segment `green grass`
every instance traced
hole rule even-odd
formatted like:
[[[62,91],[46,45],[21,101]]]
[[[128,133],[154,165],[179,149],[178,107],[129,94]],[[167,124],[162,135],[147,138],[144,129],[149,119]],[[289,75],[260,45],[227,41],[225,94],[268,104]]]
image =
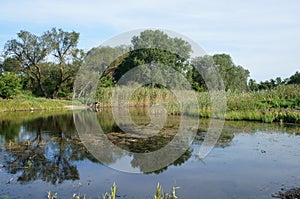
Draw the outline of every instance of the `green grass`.
[[[63,115],[68,113],[72,114],[73,113],[69,110],[52,109],[54,110],[49,110],[35,111],[34,114],[32,112],[28,111],[23,111],[5,112],[0,112],[0,122],[3,121],[13,121],[14,124],[21,124],[26,121],[34,120],[38,118],[46,118],[53,115]]]
[[[53,99],[39,98],[24,95],[20,95],[13,99],[0,99],[0,112],[17,111],[22,111],[43,110],[49,110],[60,109],[64,109],[65,106],[72,105],[72,101],[68,100]]]
[[[227,110],[225,118],[228,120],[241,120],[260,121],[269,123],[274,122],[300,123],[300,85],[287,85],[285,86],[280,86],[275,89],[244,93],[233,93],[227,92]]]
[[[265,90],[253,92],[226,92],[227,105],[225,119],[230,120],[239,120],[258,121],[270,123],[273,122],[277,122],[300,123],[300,85],[283,85],[271,90]],[[150,88],[141,87],[133,92],[130,98],[129,103],[130,106],[147,106],[158,103],[164,105],[169,114],[176,115],[180,115],[181,111],[180,106],[174,94],[170,91],[166,89]],[[206,92],[196,92],[196,96],[198,100],[199,110],[188,108],[185,114],[193,116],[198,116],[206,118],[210,117],[213,112],[211,106],[210,93]],[[113,88],[100,88],[97,92],[96,97],[96,101],[102,102],[102,106],[111,106],[111,96],[113,92]],[[126,95],[131,92],[128,87],[123,87],[117,91],[120,101],[119,106],[127,102]],[[218,114],[213,117],[222,117],[222,114]]]
[[[269,123],[274,122],[300,123],[300,85],[283,85],[271,90],[265,90],[253,92],[226,92],[227,103],[225,119],[230,120],[239,120],[260,121]],[[126,86],[117,89],[119,106],[125,103],[129,103],[129,105],[134,107],[149,106],[155,104],[162,104],[170,115],[181,115],[181,109],[175,94],[167,89],[141,87],[133,92]],[[22,95],[8,100],[0,99],[0,112],[15,111],[48,110],[59,110],[64,109],[64,107],[72,104],[72,101],[64,100],[56,100],[41,98],[37,98],[26,95]],[[199,116],[205,118],[211,117],[213,112],[211,106],[210,93],[206,92],[195,92],[198,101],[199,109],[196,109],[187,102],[183,105],[187,107],[185,114],[192,116]],[[96,97],[95,101],[101,102],[101,106],[106,107],[112,106],[112,100],[113,88],[99,88],[96,93]],[[215,114],[214,117],[219,117],[223,118],[222,114]],[[128,102],[127,95],[132,92]],[[185,95],[191,95],[189,90]]]

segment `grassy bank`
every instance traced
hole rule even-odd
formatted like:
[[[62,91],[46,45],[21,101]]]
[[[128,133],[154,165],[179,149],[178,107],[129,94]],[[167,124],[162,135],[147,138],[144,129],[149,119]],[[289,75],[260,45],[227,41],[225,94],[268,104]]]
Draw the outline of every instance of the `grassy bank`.
[[[251,92],[226,92],[227,103],[225,119],[230,120],[246,120],[250,121],[275,122],[300,123],[300,85],[283,85],[271,90],[266,90]],[[179,104],[174,94],[170,91],[166,89],[152,88],[145,88],[143,87],[136,90],[131,94],[129,102],[130,106],[145,106],[159,103],[164,105],[169,114],[177,115],[181,113]],[[47,110],[56,110],[63,109],[67,106],[71,105],[73,101],[63,100],[56,100],[41,98],[37,98],[23,95],[11,100],[0,99],[0,112],[13,111]],[[210,96],[209,92],[194,92],[198,100],[199,110],[192,107],[188,110],[187,114],[192,115],[199,115],[202,117],[210,117],[212,112]],[[106,107],[112,106],[112,102],[113,88],[102,88],[97,91],[95,101],[101,102],[101,106]],[[118,92],[117,98],[118,98],[120,104],[127,102],[126,96],[131,92],[128,87],[122,87]],[[188,107],[189,102],[185,102]],[[188,95],[191,93],[187,93],[184,95]]]
[[[227,92],[227,108],[226,119],[231,120],[253,120],[267,122],[281,122],[296,123],[300,123],[300,85],[287,85],[285,86],[280,86],[274,89],[270,90],[266,90],[246,93],[241,93],[239,94]]]
[[[230,120],[241,120],[269,122],[277,122],[300,123],[300,85],[283,85],[271,90],[266,90],[251,92],[226,92],[227,103],[225,119]],[[169,114],[180,114],[180,106],[174,94],[167,89],[149,88],[140,88],[132,93],[129,103],[132,106],[141,106],[155,104],[159,103],[164,104]],[[196,96],[199,104],[199,112],[194,109],[189,109],[188,114],[193,115],[200,114],[201,117],[210,117],[212,111],[210,96],[209,92],[196,92]],[[111,97],[113,92],[113,88],[100,88],[96,95],[96,101],[100,101],[102,106],[111,106]],[[130,91],[128,88],[124,87],[118,91],[118,98],[122,100],[126,101],[126,96]]]
[[[43,98],[39,98],[23,95],[21,95],[17,97],[16,98],[7,100],[8,99],[0,99],[0,112],[17,111],[21,111],[42,110],[49,110],[60,109],[64,109],[64,107],[72,104],[72,101],[66,100],[56,100]]]

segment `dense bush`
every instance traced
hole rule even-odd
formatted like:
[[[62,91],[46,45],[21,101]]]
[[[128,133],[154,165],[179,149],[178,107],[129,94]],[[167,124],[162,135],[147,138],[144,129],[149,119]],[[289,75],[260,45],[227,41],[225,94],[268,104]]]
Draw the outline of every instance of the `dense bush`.
[[[3,98],[11,98],[17,94],[21,92],[21,79],[19,75],[12,73],[8,72],[3,75],[0,75],[0,97]]]

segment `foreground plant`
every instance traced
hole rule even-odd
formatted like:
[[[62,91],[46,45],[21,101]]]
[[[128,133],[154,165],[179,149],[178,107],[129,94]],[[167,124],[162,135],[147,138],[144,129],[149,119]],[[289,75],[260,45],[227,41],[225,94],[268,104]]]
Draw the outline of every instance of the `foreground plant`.
[[[171,194],[165,193],[164,193],[162,188],[160,184],[158,183],[156,190],[156,195],[155,193],[154,199],[177,199],[178,197],[176,195],[176,190],[180,187],[174,187],[172,188],[172,192]]]
[[[54,193],[53,196],[49,190],[47,193],[47,198],[50,199],[57,199],[57,193]]]
[[[102,197],[101,199],[115,199],[116,197],[116,184],[114,183],[111,188],[111,193],[105,193]]]
[[[176,190],[180,187],[173,187],[172,189],[172,193],[164,193],[164,192],[159,182],[156,188],[156,192],[153,199],[175,199],[179,198],[176,195]],[[115,198],[119,196],[116,195],[117,188],[115,183],[113,183],[110,193],[106,192],[105,194],[101,196],[101,199],[117,199]],[[86,198],[85,194],[81,195],[82,194],[74,194],[71,199],[86,199]],[[53,196],[50,191],[47,194],[47,199],[58,199],[57,194],[58,193],[54,193]],[[4,199],[8,199],[8,196],[7,198]],[[2,199],[1,196],[0,199]]]

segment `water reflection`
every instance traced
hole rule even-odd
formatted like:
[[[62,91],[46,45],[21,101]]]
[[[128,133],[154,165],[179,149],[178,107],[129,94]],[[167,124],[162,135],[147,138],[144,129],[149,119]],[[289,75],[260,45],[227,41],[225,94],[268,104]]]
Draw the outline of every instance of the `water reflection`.
[[[17,137],[18,137],[20,130],[21,125],[14,122],[10,120],[5,120],[0,122],[0,132],[1,138],[5,140],[6,142],[12,140],[13,140]]]
[[[24,113],[11,113],[5,116],[0,115],[0,139],[2,147],[0,159],[0,163],[4,165],[7,171],[12,174],[17,174],[19,182],[24,183],[36,180],[41,180],[55,184],[60,183],[66,180],[76,180],[80,178],[76,162],[86,160],[99,163],[89,152],[80,138],[74,125],[72,112],[62,114],[46,113],[45,114],[37,113],[39,115]],[[183,155],[171,164],[155,171],[149,172],[149,166],[163,160],[146,159],[138,154],[141,153],[154,151],[169,143],[174,137],[179,124],[179,117],[168,117],[167,121],[162,131],[158,134],[152,137],[146,138],[134,138],[124,132],[118,128],[114,121],[111,111],[108,109],[97,113],[97,119],[101,127],[105,133],[105,137],[90,137],[97,144],[101,144],[104,139],[108,140],[112,145],[116,145],[130,152],[131,158],[131,168],[140,170],[145,173],[153,173],[159,174],[167,170],[170,165],[178,166],[183,164],[195,155],[195,149],[201,145],[208,127],[208,121],[202,119],[192,146],[188,150],[183,151]],[[260,123],[238,122],[226,122],[225,127],[217,144],[217,147],[226,147],[230,145],[232,140],[237,133],[244,132],[254,132],[258,129],[262,131],[271,131],[296,133],[300,132],[300,127],[284,125],[269,125]],[[110,164],[116,164],[126,156],[122,150],[112,150],[108,146],[105,150],[98,151],[103,157],[103,163]],[[131,112],[133,120],[140,125],[147,125],[151,120],[145,115],[146,111],[143,109],[137,109]],[[172,150],[164,155],[167,156],[172,156]]]
[[[65,180],[74,180],[79,179],[79,174],[75,164],[75,162],[86,158],[95,161],[95,160],[88,152],[78,138],[73,123],[73,119],[71,114],[64,115],[52,115],[47,117],[34,119],[34,120],[25,121],[20,125],[15,124],[11,121],[6,121],[6,123],[11,123],[11,125],[4,129],[2,127],[1,136],[5,141],[5,159],[7,171],[13,174],[18,174],[18,181],[23,183],[40,179],[54,184],[61,183]],[[18,132],[11,126],[18,126],[19,131]]]
[[[149,124],[149,120],[144,114],[144,110],[135,109],[133,113],[131,110],[131,117],[135,119],[137,125],[129,126],[130,124],[125,123],[122,125],[126,125],[126,129],[133,129],[133,131],[127,132],[120,129],[113,123],[108,123],[102,118],[110,118],[110,121],[114,121],[113,120],[110,110],[104,110],[95,118],[95,114],[87,111],[81,111],[75,114],[76,126],[83,142],[90,152],[99,160],[106,165],[112,168],[123,171],[138,173],[149,173],[154,172],[158,173],[165,169],[169,165],[179,161],[185,160],[186,152],[193,140],[193,135],[182,128],[184,133],[180,135],[178,132],[179,124],[184,117],[178,118],[180,117],[170,116],[161,130],[157,134],[152,135],[148,128],[143,129],[143,126],[147,126]],[[142,132],[137,132],[140,127]]]

